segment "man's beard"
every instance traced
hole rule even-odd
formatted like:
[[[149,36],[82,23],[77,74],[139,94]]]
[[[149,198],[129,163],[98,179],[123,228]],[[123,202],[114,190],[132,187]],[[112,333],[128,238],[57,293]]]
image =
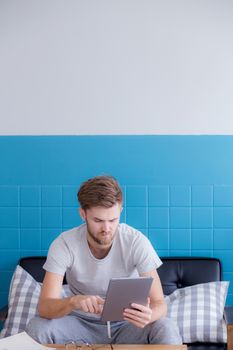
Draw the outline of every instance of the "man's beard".
[[[106,237],[102,236],[101,237],[97,237],[91,230],[89,226],[87,221],[86,220],[87,231],[89,235],[93,240],[95,242],[100,245],[108,245],[112,243],[115,235],[116,229],[115,232],[108,233]],[[100,231],[102,232],[97,232],[100,234],[104,232],[105,231]]]

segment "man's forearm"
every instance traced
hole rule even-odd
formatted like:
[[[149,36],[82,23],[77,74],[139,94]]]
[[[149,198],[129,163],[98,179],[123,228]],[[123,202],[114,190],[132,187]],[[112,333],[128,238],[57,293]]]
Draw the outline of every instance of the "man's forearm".
[[[152,309],[151,322],[153,322],[161,318],[166,316],[167,312],[167,306],[165,302],[158,302],[151,305],[150,304],[151,311]]]
[[[51,319],[62,317],[69,314],[73,309],[72,302],[72,297],[67,297],[69,298],[57,299],[51,299],[51,298],[40,301],[39,305],[38,306],[38,310],[40,317]]]
[[[76,310],[82,310],[82,311],[101,315],[102,309],[104,303],[104,299],[99,296],[87,295],[75,295],[70,297],[62,299],[58,298],[44,298],[40,300],[38,308],[39,314],[42,317],[50,319],[62,317],[66,315],[70,314],[71,311]]]

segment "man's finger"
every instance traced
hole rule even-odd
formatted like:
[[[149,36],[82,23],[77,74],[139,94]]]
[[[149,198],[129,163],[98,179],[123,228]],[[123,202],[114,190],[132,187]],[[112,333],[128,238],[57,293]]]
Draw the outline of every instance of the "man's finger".
[[[149,313],[151,309],[147,306],[142,305],[140,304],[132,303],[131,306],[132,308],[138,310],[142,312]]]
[[[96,296],[96,298],[99,304],[103,305],[105,302],[105,300],[99,296]]]

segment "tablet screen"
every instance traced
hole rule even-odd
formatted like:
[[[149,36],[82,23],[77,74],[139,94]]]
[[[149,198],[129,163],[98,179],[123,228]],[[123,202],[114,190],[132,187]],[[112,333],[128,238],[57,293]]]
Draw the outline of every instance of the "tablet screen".
[[[114,278],[110,280],[102,313],[101,317],[101,321],[105,322],[110,321],[118,321],[123,320],[123,310],[126,308],[131,308],[131,304],[134,303],[145,305],[147,304],[147,300],[152,283],[153,278],[149,277],[138,277],[136,278]]]

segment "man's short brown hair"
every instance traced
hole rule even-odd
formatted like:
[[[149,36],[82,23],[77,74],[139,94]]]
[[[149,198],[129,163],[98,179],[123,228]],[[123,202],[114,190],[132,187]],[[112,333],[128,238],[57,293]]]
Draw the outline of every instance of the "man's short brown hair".
[[[81,206],[84,210],[99,206],[109,208],[113,206],[118,203],[122,203],[123,197],[121,189],[117,181],[114,177],[110,176],[98,176],[88,180],[82,184],[77,194],[79,202]]]

